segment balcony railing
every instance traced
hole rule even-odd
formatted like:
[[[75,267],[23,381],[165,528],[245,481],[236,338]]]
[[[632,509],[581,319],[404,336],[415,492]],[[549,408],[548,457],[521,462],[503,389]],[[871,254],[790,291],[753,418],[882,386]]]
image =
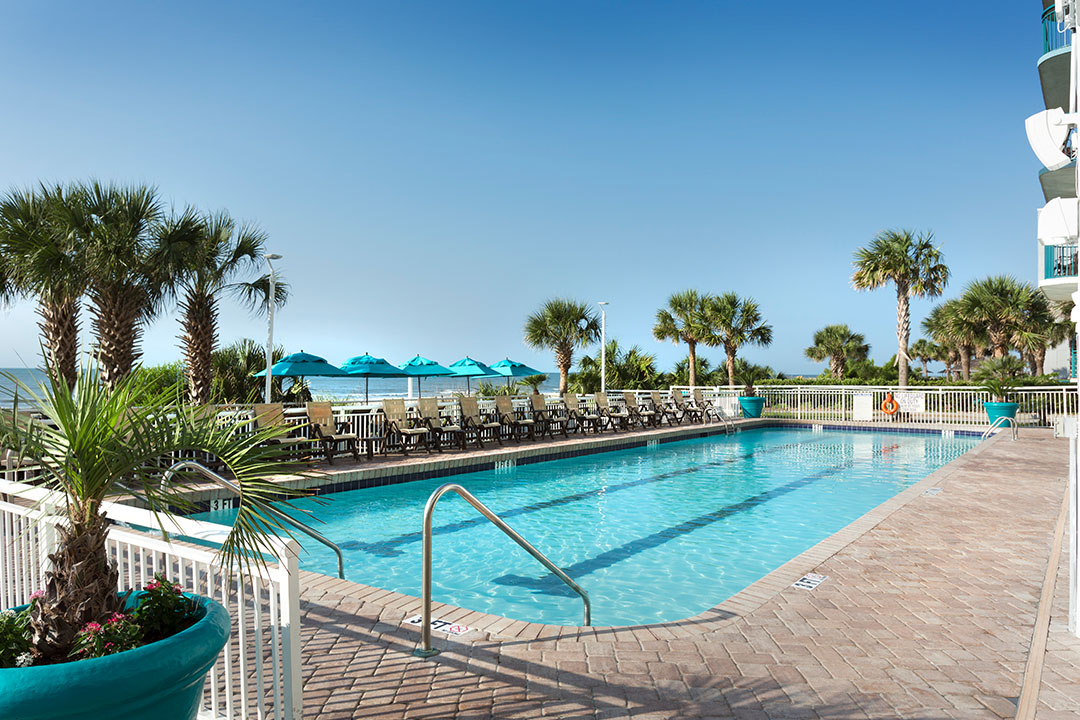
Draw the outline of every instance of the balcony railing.
[[[1073,278],[1078,277],[1078,245],[1049,245],[1044,247],[1044,279]]]
[[[1042,17],[1043,39],[1043,54],[1051,52],[1070,45],[1071,41],[1071,32],[1059,28],[1059,25],[1056,18],[1054,6],[1044,10]]]

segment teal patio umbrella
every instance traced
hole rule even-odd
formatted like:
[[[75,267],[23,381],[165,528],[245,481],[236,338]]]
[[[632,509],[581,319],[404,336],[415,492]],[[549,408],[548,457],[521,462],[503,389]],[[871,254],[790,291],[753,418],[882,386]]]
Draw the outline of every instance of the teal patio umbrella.
[[[327,362],[324,358],[310,354],[301,351],[285,356],[271,367],[271,376],[278,377],[289,377],[300,378],[304,377],[347,376],[345,372]],[[254,377],[265,377],[266,373],[265,369],[254,375]]]
[[[342,370],[349,375],[365,377],[365,402],[369,402],[368,387],[370,378],[406,377],[406,373],[389,363],[384,359],[374,357],[369,354],[351,358],[342,366]]]
[[[510,378],[515,377],[525,377],[535,375],[544,374],[539,371],[519,362],[507,358],[492,365],[491,368],[494,372],[507,378],[507,385],[510,385]]]
[[[446,376],[455,375],[453,371],[439,364],[436,361],[417,355],[405,363],[398,366],[406,375],[417,378],[417,391],[418,398],[421,394],[420,387],[420,378],[425,377]]]
[[[449,366],[456,377],[465,377],[467,382],[467,392],[471,394],[470,378],[475,377],[496,377],[500,375],[483,363],[466,356],[466,357],[454,363]]]

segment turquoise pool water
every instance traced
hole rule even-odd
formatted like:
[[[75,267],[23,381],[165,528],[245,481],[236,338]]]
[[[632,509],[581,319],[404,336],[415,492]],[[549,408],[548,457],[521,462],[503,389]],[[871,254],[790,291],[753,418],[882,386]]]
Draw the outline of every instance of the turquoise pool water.
[[[309,499],[298,501],[324,522],[314,526],[342,547],[349,580],[419,596],[422,508],[432,490],[451,479],[465,487],[573,577],[592,596],[594,625],[628,625],[683,619],[712,607],[977,444],[978,438],[941,436],[770,428],[518,467],[325,495],[326,505]],[[434,517],[433,596],[437,601],[517,619],[554,624],[581,624],[581,599],[453,493],[442,498]],[[307,569],[334,575],[335,556],[320,545],[308,542],[300,564]],[[203,519],[230,522],[230,511],[200,514]]]

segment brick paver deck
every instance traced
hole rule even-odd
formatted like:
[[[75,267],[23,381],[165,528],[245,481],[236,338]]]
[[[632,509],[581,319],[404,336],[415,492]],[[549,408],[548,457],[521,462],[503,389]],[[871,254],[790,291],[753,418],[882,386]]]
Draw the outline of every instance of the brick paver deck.
[[[868,718],[1000,718],[1014,715],[1067,468],[1067,444],[1044,433],[1025,432],[1017,443],[1000,435],[954,462],[714,610],[686,621],[631,628],[564,628],[514,622],[440,606],[435,615],[468,623],[484,631],[452,639],[435,634],[442,654],[426,661],[411,656],[420,633],[401,621],[419,608],[417,599],[305,572],[303,602],[305,704],[308,718]],[[1076,716],[1080,669],[1078,644],[1062,633],[1059,596],[1043,678],[1042,720]],[[829,575],[813,592],[791,588],[789,580],[808,570]],[[930,485],[942,488],[940,495],[923,495]]]

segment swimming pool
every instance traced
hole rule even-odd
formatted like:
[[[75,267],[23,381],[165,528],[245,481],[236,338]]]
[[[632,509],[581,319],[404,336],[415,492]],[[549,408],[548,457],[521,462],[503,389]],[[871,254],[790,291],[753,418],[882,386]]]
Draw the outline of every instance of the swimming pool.
[[[780,428],[763,429],[533,464],[504,470],[463,474],[452,477],[502,517],[590,593],[594,625],[628,625],[684,619],[711,608],[976,445],[979,438]],[[433,545],[433,600],[534,623],[580,624],[581,599],[456,495],[447,495],[435,511]],[[310,499],[297,501],[324,522],[314,526],[342,547],[348,580],[418,596],[420,589],[421,514],[427,498],[447,477],[325,495],[326,505]],[[333,575],[337,570],[335,556],[320,545],[308,542],[300,564],[306,569]],[[233,510],[198,515],[211,521],[230,522]]]

